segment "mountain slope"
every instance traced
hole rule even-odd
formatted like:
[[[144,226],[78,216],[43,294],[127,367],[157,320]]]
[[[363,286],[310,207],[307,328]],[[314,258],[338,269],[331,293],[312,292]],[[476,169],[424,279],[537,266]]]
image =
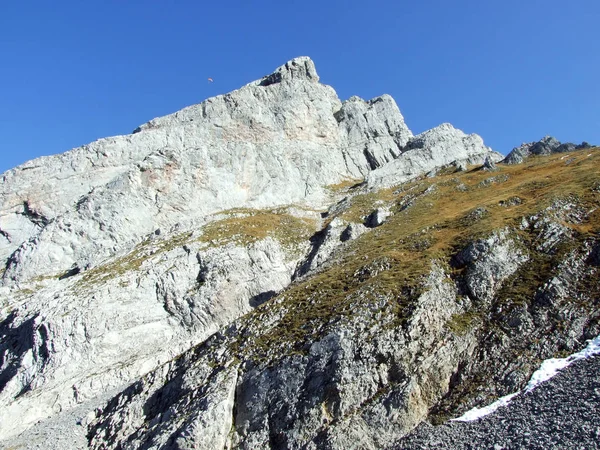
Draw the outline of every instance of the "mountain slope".
[[[355,97],[342,103],[331,87],[320,84],[312,61],[304,57],[287,62],[273,73],[238,90],[144,124],[131,135],[104,139],[63,154],[35,160],[4,173],[0,196],[0,254],[5,261],[0,290],[0,435],[7,438],[26,430],[40,420],[70,415],[69,410],[90,411],[139,378],[179,355],[287,288],[294,278],[308,277],[336,251],[338,226],[348,227],[341,217],[335,224],[321,214],[345,195],[344,187],[366,181],[362,197],[368,204],[368,190],[413,179],[452,163],[458,165],[501,159],[477,135],[468,136],[447,124],[413,137],[393,99],[385,95],[366,102]],[[346,233],[351,240],[366,229],[356,217]],[[386,212],[381,210],[368,225],[379,222]]]
[[[496,173],[475,168],[463,173],[450,166],[436,177],[424,178],[389,189],[369,191],[368,186],[348,188],[349,197],[332,209],[326,234],[343,239],[346,221],[367,217],[375,204],[393,213],[382,225],[340,245],[324,264],[269,301],[203,343],[133,384],[101,409],[89,427],[92,448],[264,448],[387,448],[425,419],[438,423],[473,406],[523,387],[539,360],[579,349],[585,340],[600,334],[598,278],[600,185],[597,172],[599,151],[591,150],[534,158],[519,166],[498,165]]]

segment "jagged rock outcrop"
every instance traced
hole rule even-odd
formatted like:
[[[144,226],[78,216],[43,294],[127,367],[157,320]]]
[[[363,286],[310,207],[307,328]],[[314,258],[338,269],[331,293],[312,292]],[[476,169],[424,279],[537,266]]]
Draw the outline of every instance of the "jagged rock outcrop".
[[[497,167],[493,159],[488,156],[484,159],[483,170],[492,171],[496,171],[497,169]]]
[[[575,150],[591,148],[592,147],[589,143],[585,142],[578,145],[571,143],[566,143],[562,144],[552,136],[546,136],[537,142],[524,143],[519,146],[514,148],[506,157],[503,162],[507,164],[519,164],[532,155],[549,155],[553,153],[557,153],[570,152]]]
[[[521,265],[527,262],[528,257],[509,234],[506,230],[500,230],[487,238],[475,241],[471,243],[454,257],[453,263],[458,267],[466,267],[464,281],[471,299],[481,302],[491,301],[504,280],[515,273]]]
[[[366,218],[365,223],[367,227],[374,228],[380,226],[384,223],[391,214],[390,210],[383,208],[377,208]]]
[[[482,164],[488,156],[494,161],[502,160],[502,155],[495,153],[489,148],[485,146],[480,136],[474,134],[468,135],[446,123],[409,139],[400,156],[379,170],[371,172],[367,175],[367,184],[374,188],[390,187],[410,180],[421,174],[427,173],[434,169],[452,164]]]
[[[366,313],[374,308],[379,312],[379,319],[385,323],[394,319],[386,309],[357,301],[356,317],[364,320],[348,320],[336,325],[318,340],[307,344],[306,354],[291,355],[276,359],[271,365],[257,364],[249,360],[238,362],[234,350],[236,340],[261,332],[259,323],[241,323],[229,330],[210,339],[202,346],[145,378],[111,401],[92,425],[92,448],[161,448],[175,443],[184,449],[196,442],[188,433],[190,412],[214,409],[209,395],[222,383],[223,373],[238,373],[235,399],[229,406],[229,416],[234,418],[232,432],[228,437],[233,446],[239,448],[297,447],[314,448],[380,448],[392,442],[394,437],[411,429],[426,415],[429,405],[447,386],[459,359],[471,353],[473,343],[470,337],[450,340],[443,346],[438,345],[447,320],[458,310],[450,285],[444,282],[444,273],[435,267],[426,285],[426,290],[417,301],[414,313],[406,330],[394,327],[371,328]],[[262,324],[278,319],[265,309]],[[164,386],[159,380],[168,380]],[[201,448],[218,448],[213,445]]]
[[[368,101],[355,96],[343,103],[341,109],[334,115],[339,123],[340,131],[346,140],[345,149],[345,156],[351,165],[359,165],[363,177],[371,170],[379,168],[397,157],[404,151],[404,147],[412,136],[411,132],[405,124],[402,116],[393,98],[388,95],[384,95]]]

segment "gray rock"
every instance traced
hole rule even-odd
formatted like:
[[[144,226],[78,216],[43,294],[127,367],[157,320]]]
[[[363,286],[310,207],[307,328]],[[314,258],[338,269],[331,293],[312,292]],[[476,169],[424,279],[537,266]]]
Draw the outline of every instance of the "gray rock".
[[[538,155],[548,155],[556,151],[560,147],[561,143],[553,137],[549,136],[546,136],[538,142],[533,144],[529,150],[531,154]]]
[[[452,164],[455,168],[457,172],[464,172],[468,170],[468,169],[467,165],[465,161],[454,161]]]
[[[363,224],[350,223],[342,233],[340,237],[341,241],[344,242],[349,240],[353,240],[357,238],[368,230]]]
[[[498,169],[493,159],[488,154],[485,159],[482,168],[487,171],[494,171],[498,170]]]
[[[562,153],[571,152],[577,149],[576,145],[572,143],[564,143],[557,147],[554,151],[556,153]]]
[[[313,237],[312,249],[306,258],[299,266],[294,277],[300,277],[314,271],[323,265],[338,248],[343,242],[348,241],[352,234],[348,232],[348,228],[352,225],[341,219],[336,217],[322,230]],[[360,235],[360,232],[355,235]]]
[[[377,208],[366,218],[365,222],[365,226],[370,228],[374,228],[382,225],[387,219],[391,215],[391,211],[387,208]]]
[[[513,149],[506,157],[503,161],[503,163],[510,164],[519,164],[532,155],[548,155],[554,153],[570,152],[575,150],[588,148],[592,147],[587,142],[577,145],[570,143],[561,144],[558,140],[550,136],[546,136],[537,142],[525,143],[520,146]]]
[[[506,164],[519,164],[523,163],[526,158],[531,154],[530,149],[533,145],[533,143],[522,143],[519,147],[515,147],[506,157],[502,162]]]
[[[487,239],[479,240],[470,244],[455,256],[454,264],[459,267],[467,266],[465,281],[468,292],[475,299],[481,302],[490,302],[504,281],[518,270],[520,266],[528,261],[528,256],[524,253],[510,236],[510,234],[505,230],[494,234]]]
[[[369,171],[380,167],[398,157],[402,152],[405,145],[412,137],[412,133],[404,123],[404,119],[392,97],[384,95],[368,101],[363,100],[355,96],[343,103],[341,109],[334,115],[339,123],[340,131],[346,142],[345,156],[350,164],[359,166],[362,175],[366,175]]]
[[[377,188],[390,187],[416,178],[416,174],[424,174],[436,168],[444,167],[453,163],[459,164],[462,160],[465,164],[482,163],[488,155],[495,161],[501,160],[502,156],[494,152],[483,144],[483,140],[475,134],[467,135],[448,124],[443,124],[412,138],[404,148],[404,152],[396,159],[379,169],[371,172],[367,176],[368,187]]]
[[[162,245],[169,245],[169,235],[149,242],[135,252],[88,272],[77,275],[56,286],[50,286],[30,295],[26,308],[20,308],[5,320],[4,341],[0,349],[4,356],[3,372],[5,385],[0,395],[4,406],[0,411],[1,424],[16,433],[27,425],[103,395],[107,390],[119,388],[206,338],[223,326],[267,300],[289,284],[299,257],[285,251],[272,237],[244,246],[229,245],[208,249],[193,240],[167,251],[159,251]],[[124,269],[147,253],[139,268]],[[19,395],[30,390],[36,395]],[[17,342],[29,343],[14,347]]]
[[[524,202],[523,201],[520,197],[516,196],[514,196],[505,200],[501,200],[499,203],[500,206],[507,207],[511,207],[520,205]]]
[[[489,215],[489,211],[486,208],[482,207],[478,207],[468,213],[464,218],[465,223],[470,226],[471,225],[476,222]]]
[[[363,320],[368,309],[374,313],[376,305],[360,302],[354,319],[336,324],[319,339],[309,344],[305,354],[294,354],[279,358],[270,365],[243,362],[240,366],[235,398],[233,429],[227,445],[236,448],[267,448],[280,445],[294,447],[302,444],[309,448],[348,448],[358,444],[361,448],[382,448],[394,442],[395,436],[404,434],[425,417],[430,404],[447,389],[450,378],[460,359],[472,351],[472,337],[448,341],[440,347],[438,338],[445,333],[445,323],[458,310],[451,285],[444,281],[445,274],[435,267],[425,284],[426,290],[416,301],[414,312],[405,332],[393,327],[373,327]],[[176,442],[190,446],[195,443],[193,436],[183,434],[182,424],[198,404],[201,411],[212,410],[213,400],[208,396],[219,382],[220,365],[232,360],[231,350],[226,333],[209,339],[206,344],[183,355],[179,360],[152,373],[109,403],[98,415],[90,427],[92,448],[138,447],[157,448],[159,443]],[[236,340],[235,333],[261,333],[260,329],[246,328],[242,321],[229,331]],[[264,317],[259,327],[272,326],[272,317]],[[379,320],[385,322],[392,318],[383,309]],[[272,309],[264,312],[267,316],[278,314]]]
[[[511,178],[506,174],[500,174],[502,175],[498,175],[482,180],[478,185],[478,187],[485,187],[498,183],[503,183],[509,180]]]

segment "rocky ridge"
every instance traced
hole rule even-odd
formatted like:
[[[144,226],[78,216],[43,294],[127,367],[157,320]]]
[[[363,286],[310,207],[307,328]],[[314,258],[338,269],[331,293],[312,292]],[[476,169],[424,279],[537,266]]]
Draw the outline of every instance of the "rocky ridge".
[[[6,262],[0,292],[2,311],[0,359],[0,433],[6,437],[22,431],[35,422],[60,413],[82,403],[98,404],[104,395],[123,386],[203,340],[223,326],[285,289],[312,248],[310,238],[322,225],[320,211],[340,197],[334,186],[353,180],[357,183],[373,170],[409,156],[412,165],[443,166],[455,161],[450,151],[433,157],[428,147],[409,148],[413,137],[392,97],[384,96],[368,101],[354,98],[342,103],[331,87],[321,84],[312,60],[304,57],[290,61],[270,75],[237,90],[141,125],[132,135],[103,139],[60,155],[37,159],[4,173],[0,196],[0,253]],[[485,158],[491,151],[481,143],[458,156],[475,160]],[[461,133],[450,127],[438,130],[436,136]]]
[[[498,164],[494,173],[473,169],[473,164],[489,166],[503,159],[475,135],[467,136],[447,123],[413,137],[391,96],[341,102],[330,87],[321,84],[311,59],[300,57],[241,89],[144,124],[131,135],[103,140],[58,156],[31,162],[4,174],[0,227],[5,238],[0,359],[0,431],[16,447],[34,442],[33,433],[65,433],[64,426],[92,448],[377,448],[390,446],[425,419],[436,421],[521,385],[538,359],[577,348],[585,337],[599,333],[596,277],[598,264],[597,224],[598,180],[593,171],[598,153],[572,154],[568,162],[552,156],[534,163],[535,169]],[[557,182],[532,181],[530,170]],[[53,418],[24,432],[37,420]]]
[[[566,143],[560,142],[552,136],[546,136],[539,141],[521,144],[519,147],[516,147],[508,154],[504,160],[505,164],[516,164],[523,163],[529,156],[536,155],[548,155],[554,153],[567,153],[576,150],[589,149],[593,147],[585,141],[580,144]]]

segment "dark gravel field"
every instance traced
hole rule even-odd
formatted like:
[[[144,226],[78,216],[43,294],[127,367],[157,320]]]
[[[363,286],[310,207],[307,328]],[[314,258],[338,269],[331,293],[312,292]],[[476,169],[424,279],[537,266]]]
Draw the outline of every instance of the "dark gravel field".
[[[501,408],[492,414],[472,422],[452,422],[436,427],[426,424],[421,425],[412,433],[400,441],[394,449],[587,449],[600,449],[600,355],[583,360],[577,361],[550,380],[544,383],[531,392],[515,397],[508,407]]]

